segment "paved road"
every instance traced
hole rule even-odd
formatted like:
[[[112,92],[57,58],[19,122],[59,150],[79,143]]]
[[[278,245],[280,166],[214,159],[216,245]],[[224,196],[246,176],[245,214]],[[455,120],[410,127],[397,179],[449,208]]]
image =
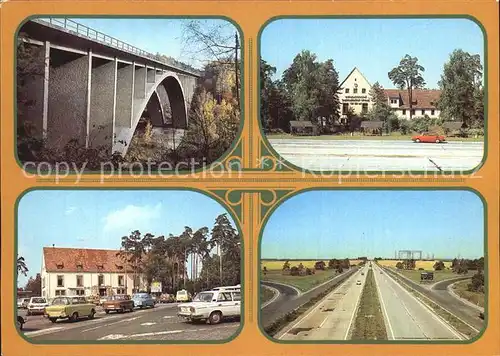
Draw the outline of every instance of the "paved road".
[[[451,296],[447,290],[441,290],[439,286],[429,289],[408,279],[405,279],[406,283],[410,285],[414,289],[421,293],[465,322],[475,328],[479,333],[485,326],[484,320],[479,317],[479,312],[474,308]],[[384,268],[384,272],[397,273],[387,268]],[[441,286],[441,283],[447,283],[444,281],[439,283]]]
[[[356,171],[426,171],[433,172],[441,170],[452,171],[456,173],[472,169],[479,165],[483,156],[483,142],[452,142],[440,144],[428,144],[403,141],[377,140],[330,140],[308,139],[274,139],[269,140],[274,149],[286,160],[300,167],[311,170],[324,171],[333,170]]]
[[[84,319],[77,322],[59,321],[54,324],[42,317],[29,317],[23,332],[27,337],[35,342],[53,340],[51,341],[68,340],[189,340],[222,340],[231,337],[238,329],[240,325],[239,320],[229,320],[217,325],[209,325],[205,323],[187,323],[176,316],[177,309],[175,304],[158,305],[153,309],[137,310],[133,312],[120,314],[110,314],[98,313],[93,321]]]
[[[340,284],[344,280],[357,271],[357,267],[355,267],[335,277],[328,282],[310,291],[298,295],[296,290],[292,287],[288,287],[284,285],[272,284],[268,281],[262,281],[263,284],[267,284],[279,290],[281,296],[272,303],[261,309],[260,316],[260,323],[265,328],[281,317],[292,311],[313,298],[336,285]]]
[[[348,338],[350,329],[355,316],[358,304],[365,281],[366,277],[367,267],[353,274],[318,303],[302,317],[284,329],[284,332],[280,333],[277,338],[283,340],[344,340]],[[361,281],[362,285],[357,285],[357,280]]]
[[[418,340],[422,339],[445,340],[462,339],[462,336],[426,306],[419,301],[384,271],[379,267],[374,264],[373,267],[374,276],[379,290],[379,298],[384,316],[388,337],[392,340]]]

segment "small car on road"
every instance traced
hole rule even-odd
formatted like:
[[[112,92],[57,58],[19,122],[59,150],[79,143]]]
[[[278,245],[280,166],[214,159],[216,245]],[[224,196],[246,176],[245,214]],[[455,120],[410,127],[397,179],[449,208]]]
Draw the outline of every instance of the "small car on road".
[[[194,298],[192,302],[185,304],[178,305],[178,316],[188,321],[206,320],[211,324],[218,324],[225,318],[240,317],[241,311],[241,296],[240,285],[235,286],[218,287],[211,290],[198,293]]]
[[[446,141],[446,139],[443,135],[439,135],[430,133],[423,133],[421,134],[412,136],[412,141],[416,143],[441,143]]]
[[[363,284],[362,283],[361,280],[357,280],[356,284],[359,285]]]
[[[86,317],[89,319],[93,319],[96,312],[94,303],[88,303],[85,297],[79,296],[68,297],[62,296],[54,298],[51,305],[45,308],[45,317],[49,319],[53,324],[59,319],[68,319],[73,322],[82,317]]]
[[[176,298],[175,298],[177,302],[188,302],[191,300],[191,296],[189,292],[188,292],[184,289],[177,291],[176,296]]]
[[[109,314],[110,311],[121,312],[127,311],[132,312],[134,309],[134,302],[129,295],[119,294],[108,297],[102,306],[106,314]]]
[[[29,302],[27,308],[27,315],[42,314],[43,314],[45,309],[49,304],[46,298],[40,297],[32,297]]]
[[[134,302],[134,306],[140,308],[149,307],[154,308],[155,304],[155,302],[151,295],[147,293],[137,293],[132,296],[132,301]]]

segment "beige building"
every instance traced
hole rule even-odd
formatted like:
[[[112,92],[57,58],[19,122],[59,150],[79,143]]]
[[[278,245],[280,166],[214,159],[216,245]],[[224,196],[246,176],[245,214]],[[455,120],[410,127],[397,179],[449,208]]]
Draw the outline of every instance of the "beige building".
[[[79,295],[84,296],[95,295],[132,294],[134,286],[134,274],[131,266],[127,266],[117,254],[118,250],[44,247],[43,250],[41,276],[42,282],[42,297],[49,298],[65,295]],[[146,285],[144,279],[137,275],[137,289],[145,289]]]
[[[368,113],[371,109],[373,105],[370,94],[371,84],[361,72],[355,67],[344,80],[340,85],[339,93],[341,120],[344,123],[348,112],[351,107],[356,115],[362,115]],[[441,93],[441,90],[429,90],[419,89],[413,91],[413,105],[412,103],[413,118],[422,117],[426,115],[432,118],[439,118],[440,112],[436,105]],[[410,118],[410,108],[407,90],[389,89],[384,89],[388,103],[395,112],[398,117],[408,119]]]

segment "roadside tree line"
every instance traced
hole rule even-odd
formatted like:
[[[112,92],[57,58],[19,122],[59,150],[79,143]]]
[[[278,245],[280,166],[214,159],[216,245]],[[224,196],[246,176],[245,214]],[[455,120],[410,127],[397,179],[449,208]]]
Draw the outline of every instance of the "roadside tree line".
[[[425,68],[419,64],[418,59],[407,54],[402,58],[399,64],[388,72],[388,77],[398,89],[408,91],[410,120],[399,119],[389,105],[384,89],[378,81],[374,83],[369,94],[373,105],[367,114],[356,115],[352,109],[347,112],[347,120],[340,124],[339,95],[340,85],[337,72],[332,59],[321,62],[317,60],[317,56],[309,51],[303,51],[297,54],[289,68],[285,70],[280,79],[274,79],[277,69],[261,58],[260,65],[260,115],[263,128],[267,133],[290,132],[290,121],[312,121],[319,129],[319,133],[352,132],[359,130],[362,121],[382,121],[384,129],[387,133],[398,131],[404,134],[433,130],[442,130],[443,121],[453,121],[462,122],[471,133],[484,133],[484,102],[483,69],[479,54],[471,54],[460,49],[455,49],[445,64],[438,85],[442,93],[436,107],[442,112],[438,119],[427,116],[414,117],[413,110],[415,89],[425,89],[426,84],[423,75]]]
[[[226,214],[222,214],[217,217],[211,230],[205,227],[194,230],[190,227],[186,226],[180,235],[156,236],[150,233],[142,234],[137,230],[133,231],[130,235],[121,237],[121,248],[117,255],[130,266],[133,272],[133,288],[136,292],[140,285],[140,275],[144,278],[148,287],[146,291],[151,292],[151,286],[153,282],[161,282],[163,291],[172,293],[179,289],[185,289],[193,293],[223,285],[233,285],[240,284],[241,278],[240,270],[241,264],[241,239],[239,233],[232,225]],[[188,279],[187,267],[188,261],[191,266],[191,275]]]

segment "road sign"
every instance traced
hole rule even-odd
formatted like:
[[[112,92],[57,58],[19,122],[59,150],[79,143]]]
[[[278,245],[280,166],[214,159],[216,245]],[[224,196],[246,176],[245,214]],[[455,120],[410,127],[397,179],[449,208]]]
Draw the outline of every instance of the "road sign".
[[[152,282],[151,287],[151,292],[154,293],[160,293],[162,290],[162,286],[161,282]]]

